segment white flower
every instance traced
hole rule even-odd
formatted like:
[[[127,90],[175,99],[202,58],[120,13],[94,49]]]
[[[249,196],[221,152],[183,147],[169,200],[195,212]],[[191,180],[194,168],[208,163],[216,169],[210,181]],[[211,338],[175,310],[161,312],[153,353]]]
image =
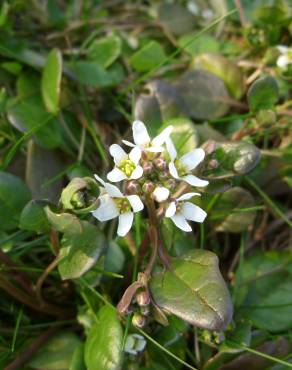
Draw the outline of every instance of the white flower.
[[[128,141],[124,140],[123,141],[125,144],[131,147],[138,147],[142,150],[153,152],[163,152],[164,150],[163,145],[166,141],[172,131],[173,127],[169,126],[163,130],[160,134],[153,139],[151,139],[148,133],[147,129],[145,125],[142,121],[137,120],[134,121],[132,126],[133,134],[134,144]]]
[[[191,227],[188,223],[187,220],[193,221],[201,223],[204,221],[207,215],[206,212],[199,207],[190,202],[184,202],[196,195],[201,195],[198,193],[187,193],[177,198],[176,201],[171,202],[166,211],[165,216],[169,218],[173,221],[176,226],[184,231],[188,232],[192,231]]]
[[[125,352],[133,355],[137,355],[138,354],[144,350],[146,346],[146,341],[144,337],[138,334],[131,334],[127,337],[124,349]]]
[[[201,148],[195,149],[190,152],[185,154],[179,159],[177,159],[177,152],[173,143],[169,137],[166,142],[167,149],[171,160],[169,164],[169,169],[170,173],[175,179],[179,179],[184,181],[193,186],[199,187],[203,187],[207,186],[209,182],[205,180],[200,179],[192,174],[191,171],[195,169],[198,165],[198,164],[202,162],[205,156],[205,151]]]
[[[100,206],[96,210],[92,212],[93,216],[97,218],[100,221],[107,221],[114,218],[118,217],[119,219],[117,234],[120,236],[125,236],[129,231],[133,223],[134,213],[141,211],[144,207],[144,206],[138,195],[131,195],[127,196],[123,195],[119,189],[115,185],[108,183],[104,182],[99,176],[95,175],[95,177],[103,186],[101,194],[99,197],[100,202]]]
[[[167,200],[169,196],[170,193],[169,189],[166,188],[162,186],[157,186],[153,192],[152,194],[155,201],[156,200],[158,202],[162,202]]]
[[[143,174],[143,168],[138,164],[140,160],[141,156],[141,151],[138,147],[134,147],[128,155],[118,144],[114,144],[110,146],[110,153],[114,159],[115,165],[114,169],[107,174],[108,180],[112,182],[116,182],[127,179],[136,179],[140,178]]]
[[[282,69],[286,69],[289,64],[292,64],[292,50],[289,48],[285,46],[281,45],[280,44],[277,48],[281,55],[278,57],[277,62],[276,61],[278,67]]]

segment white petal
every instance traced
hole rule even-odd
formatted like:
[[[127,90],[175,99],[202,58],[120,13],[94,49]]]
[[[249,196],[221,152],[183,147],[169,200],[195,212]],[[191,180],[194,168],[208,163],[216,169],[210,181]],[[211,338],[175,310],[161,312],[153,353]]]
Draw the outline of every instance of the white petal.
[[[155,146],[160,146],[166,142],[166,141],[169,137],[173,129],[173,126],[169,126],[166,128],[158,135],[152,140],[152,144],[155,148]]]
[[[193,186],[200,187],[204,187],[208,185],[209,183],[208,181],[200,179],[197,177],[193,175],[182,176],[182,180],[186,181],[187,183]]]
[[[154,199],[158,202],[162,202],[166,200],[169,196],[170,193],[168,189],[164,187],[160,186],[157,186],[153,192],[153,195]]]
[[[165,217],[171,217],[175,215],[176,210],[176,206],[175,202],[171,202],[168,208],[167,208],[165,213]]]
[[[112,182],[118,182],[122,180],[127,179],[127,177],[124,172],[119,169],[116,166],[114,169],[107,174],[107,179]]]
[[[143,173],[143,168],[141,166],[137,166],[132,173],[130,177],[130,179],[138,179],[142,177]]]
[[[176,226],[182,230],[187,232],[191,232],[192,230],[190,226],[187,222],[185,218],[182,214],[175,214],[175,215],[171,217],[171,219],[175,224]]]
[[[153,147],[149,147],[145,148],[146,151],[156,153],[163,152],[164,150],[165,149],[161,146],[151,146]]]
[[[119,198],[124,197],[124,196],[120,190],[114,185],[109,183],[105,183],[105,188],[107,192],[109,195],[110,196],[114,198]]]
[[[172,138],[168,138],[166,141],[166,147],[170,157],[173,162],[174,160],[177,156],[177,152],[175,147],[171,139]]]
[[[207,215],[207,214],[204,210],[197,206],[189,202],[185,202],[182,206],[182,212],[185,218],[189,220],[202,223],[205,219]]]
[[[134,213],[138,212],[144,209],[144,205],[139,196],[135,195],[129,195],[131,196],[127,196],[127,198],[130,203]]]
[[[102,202],[100,206],[96,210],[92,212],[93,216],[97,218],[100,221],[106,221],[114,218],[118,216],[119,214],[118,210],[115,205],[114,201],[109,197],[107,195],[107,199]]]
[[[124,236],[128,233],[131,228],[133,222],[133,218],[134,216],[133,212],[127,212],[119,215],[119,221],[117,233],[120,237]]]
[[[140,148],[136,146],[137,147],[135,147],[130,151],[129,156],[130,160],[137,165],[141,157],[141,150]]]
[[[137,120],[133,122],[132,130],[133,128],[133,138],[136,145],[141,146],[147,146],[150,142],[150,138],[146,127],[142,121]]]
[[[104,186],[105,184],[104,180],[101,178],[96,174],[94,174],[95,179]]]
[[[191,199],[194,196],[198,196],[202,195],[200,193],[190,192],[191,193],[186,193],[181,196],[178,199],[177,197],[177,201],[183,201]]]
[[[122,140],[122,142],[126,145],[131,147],[135,147],[135,144],[132,143],[126,140]]]
[[[277,66],[280,68],[284,68],[290,63],[288,55],[281,55],[277,60]]]
[[[117,144],[112,144],[109,149],[110,153],[112,156],[114,160],[115,164],[117,164],[117,165],[123,160],[128,158],[128,156],[122,147]]]
[[[280,52],[282,54],[286,54],[288,53],[288,49],[290,49],[286,46],[282,45],[278,45],[277,48]]]
[[[184,155],[179,159],[180,163],[187,168],[188,172],[192,170],[197,167],[198,164],[202,162],[205,156],[205,151],[201,148],[197,148],[199,149],[195,149],[188,153],[187,153]]]
[[[179,176],[176,168],[174,162],[170,162],[169,165],[169,169],[170,173],[174,178],[179,179]]]

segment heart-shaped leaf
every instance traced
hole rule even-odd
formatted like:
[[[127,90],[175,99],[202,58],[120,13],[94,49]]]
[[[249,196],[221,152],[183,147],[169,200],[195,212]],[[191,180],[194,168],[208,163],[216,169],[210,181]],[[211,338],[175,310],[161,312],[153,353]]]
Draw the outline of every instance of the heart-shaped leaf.
[[[34,231],[38,233],[47,233],[50,229],[50,225],[47,216],[45,212],[44,207],[48,205],[48,201],[44,200],[32,200],[27,203],[23,210],[21,214],[19,226],[20,229]]]
[[[93,326],[87,338],[85,346],[85,362],[88,370],[119,370],[122,366],[122,353],[123,332],[121,324],[120,324],[116,310],[110,306],[106,305],[99,310],[97,320],[98,318],[98,323]]]
[[[219,270],[217,257],[213,252],[202,250],[193,250],[178,258],[173,258],[170,269],[166,270],[160,270],[151,278],[150,285],[150,290],[155,303],[164,310],[175,315],[192,324],[198,327],[210,330],[224,330],[231,320],[233,311],[231,298],[228,290]]]

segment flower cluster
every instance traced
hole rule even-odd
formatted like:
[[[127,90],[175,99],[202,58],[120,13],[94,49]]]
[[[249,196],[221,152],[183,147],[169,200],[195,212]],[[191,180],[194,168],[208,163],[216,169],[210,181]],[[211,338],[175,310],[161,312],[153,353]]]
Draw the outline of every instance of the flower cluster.
[[[149,200],[157,202],[164,212],[165,217],[169,217],[177,227],[187,232],[192,230],[187,220],[203,223],[207,213],[194,204],[190,202],[190,198],[201,195],[197,192],[187,192],[183,189],[182,193],[177,196],[182,184],[186,184],[186,189],[190,187],[204,187],[208,185],[208,181],[200,179],[191,172],[204,160],[205,152],[202,148],[195,149],[179,158],[175,147],[170,137],[173,127],[169,126],[153,139],[151,139],[143,122],[137,120],[132,125],[134,143],[123,140],[124,144],[132,148],[128,155],[119,144],[110,145],[110,153],[114,161],[114,167],[107,175],[108,182],[103,181],[99,176],[95,175],[96,180],[101,184],[101,192],[99,198],[99,207],[91,213],[100,221],[106,221],[118,217],[119,221],[117,232],[119,236],[125,236],[129,231],[133,223],[134,213],[142,211]],[[121,182],[121,188],[111,184]]]
[[[292,72],[292,48],[287,48],[289,47],[282,45],[278,45],[277,48],[280,54],[277,60],[277,66],[282,70],[285,72],[289,72],[290,69],[290,67]]]

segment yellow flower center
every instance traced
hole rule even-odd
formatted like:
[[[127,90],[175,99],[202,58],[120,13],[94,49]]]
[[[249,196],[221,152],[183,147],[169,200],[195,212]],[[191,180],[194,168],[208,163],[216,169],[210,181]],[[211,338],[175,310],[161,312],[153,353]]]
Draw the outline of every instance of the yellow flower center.
[[[125,173],[127,177],[130,177],[133,171],[135,170],[136,166],[134,162],[133,162],[129,159],[124,159],[126,160],[122,160],[119,165],[118,168]]]
[[[177,160],[173,163],[175,163],[175,166],[177,170],[179,176],[181,177],[187,175],[188,173],[187,167],[182,164],[179,160]]]
[[[127,198],[114,198],[114,200],[115,204],[118,209],[120,214],[124,213],[132,211],[131,210],[131,206]]]

